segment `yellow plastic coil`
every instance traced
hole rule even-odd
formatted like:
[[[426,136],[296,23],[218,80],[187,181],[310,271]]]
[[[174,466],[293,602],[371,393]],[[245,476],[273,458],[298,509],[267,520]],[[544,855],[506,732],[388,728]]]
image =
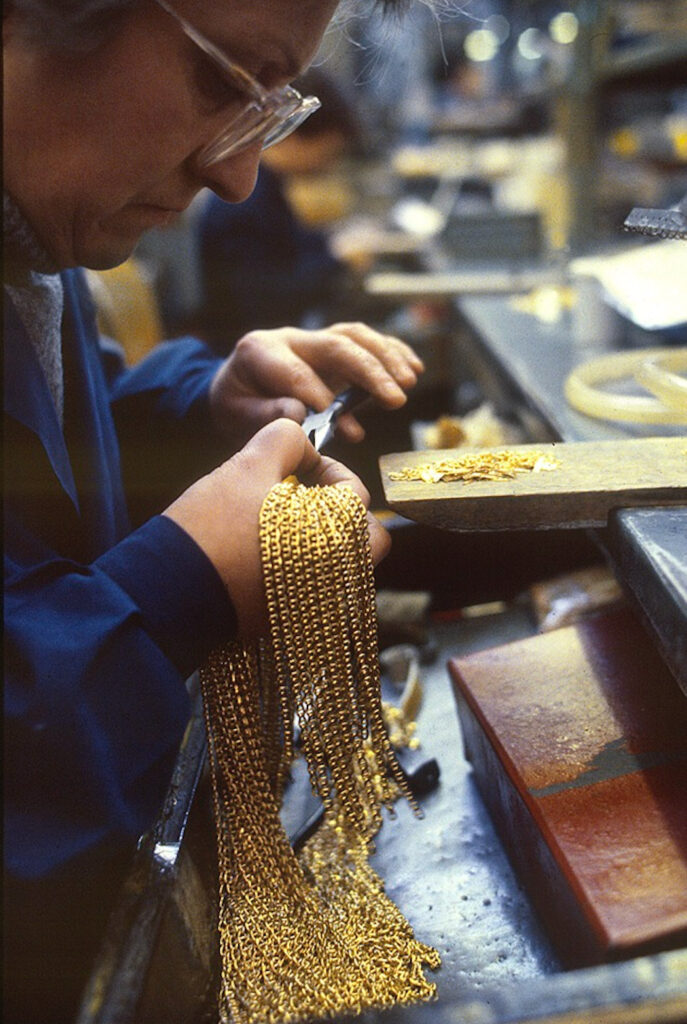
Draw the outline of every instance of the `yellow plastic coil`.
[[[572,407],[589,416],[600,419],[655,424],[687,424],[687,378],[680,373],[687,370],[687,347],[673,348],[650,348],[610,354],[587,361],[574,369],[565,381],[565,397]],[[632,395],[616,393],[607,389],[607,385],[628,379],[633,380],[650,393],[645,395]]]

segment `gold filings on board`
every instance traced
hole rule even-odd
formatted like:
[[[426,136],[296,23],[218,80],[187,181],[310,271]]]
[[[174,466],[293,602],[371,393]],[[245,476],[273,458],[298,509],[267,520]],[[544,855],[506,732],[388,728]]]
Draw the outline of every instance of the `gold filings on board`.
[[[263,565],[270,621],[270,638],[253,647],[236,643],[214,653],[201,673],[216,817],[220,885],[219,928],[222,969],[220,1012],[222,1020],[236,1022],[293,1022],[432,998],[436,988],[425,978],[424,967],[438,967],[438,953],[415,940],[410,925],[384,892],[383,882],[368,865],[372,841],[382,822],[382,806],[390,807],[401,792],[413,803],[385,729],[380,693],[373,572],[364,505],[349,488],[309,488],[287,481],[273,488],[263,505],[260,527]],[[297,720],[312,788],[325,805],[325,821],[296,858],[279,819],[281,795],[293,756],[293,730]]]
[[[514,478],[521,473],[549,471],[556,469],[560,463],[552,456],[541,452],[501,450],[494,452],[477,452],[406,467],[389,473],[389,478],[393,480],[418,481],[432,483],[457,481],[500,480]]]

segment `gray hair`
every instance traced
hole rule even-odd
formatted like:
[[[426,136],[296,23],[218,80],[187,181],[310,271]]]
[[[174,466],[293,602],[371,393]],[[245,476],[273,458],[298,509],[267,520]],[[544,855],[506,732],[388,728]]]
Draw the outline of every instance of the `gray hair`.
[[[12,0],[4,5],[5,15],[11,10],[19,12],[22,16],[25,34],[34,41],[46,43],[52,48],[75,52],[88,51],[98,46],[116,26],[116,22],[135,6],[136,0]],[[379,8],[385,14],[400,14],[411,4],[413,0],[370,0],[369,6]]]

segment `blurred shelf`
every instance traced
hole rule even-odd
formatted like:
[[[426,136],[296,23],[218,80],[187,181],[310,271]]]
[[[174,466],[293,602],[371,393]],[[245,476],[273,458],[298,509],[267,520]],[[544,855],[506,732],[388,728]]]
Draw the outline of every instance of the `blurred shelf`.
[[[602,83],[615,83],[621,80],[655,75],[656,72],[675,73],[682,81],[687,82],[687,35],[673,36],[668,34],[652,37],[619,50],[611,51],[601,63],[597,72],[597,78]]]
[[[516,261],[509,267],[503,261],[486,265],[466,263],[462,266],[443,272],[404,273],[395,271],[370,273],[365,282],[365,289],[368,295],[394,302],[422,299],[453,298],[459,295],[479,295],[510,294],[529,291],[533,288],[557,282],[556,271],[542,266],[529,267]]]

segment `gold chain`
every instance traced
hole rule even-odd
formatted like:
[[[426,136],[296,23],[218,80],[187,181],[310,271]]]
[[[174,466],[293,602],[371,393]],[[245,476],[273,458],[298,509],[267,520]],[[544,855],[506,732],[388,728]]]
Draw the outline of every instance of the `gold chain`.
[[[264,502],[259,523],[271,638],[253,646],[234,643],[213,653],[201,672],[213,789],[219,865],[219,932],[222,967],[220,1018],[233,1024],[294,1022],[433,998],[436,987],[424,977],[424,966],[439,967],[438,952],[416,941],[409,924],[384,892],[383,882],[368,865],[373,839],[382,822],[381,807],[391,808],[400,790],[415,807],[385,729],[380,690],[374,583],[365,508],[350,488],[308,487],[288,481],[273,488]],[[296,858],[280,822],[279,811],[283,788],[293,756],[293,731],[297,720],[312,787],[325,806],[324,822]]]

